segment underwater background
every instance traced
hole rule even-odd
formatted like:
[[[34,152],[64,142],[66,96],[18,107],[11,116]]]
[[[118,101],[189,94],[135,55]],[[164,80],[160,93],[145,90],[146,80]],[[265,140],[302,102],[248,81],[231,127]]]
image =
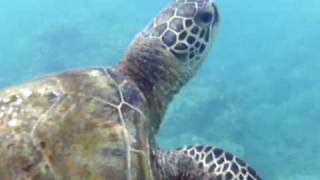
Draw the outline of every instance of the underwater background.
[[[168,149],[191,144],[208,144],[223,148],[241,157],[251,164],[265,180],[320,180],[320,174],[320,10],[320,0],[271,0],[267,1],[235,0],[218,0],[221,17],[221,27],[208,58],[197,75],[176,97],[168,110],[158,136],[158,142],[161,148]],[[30,0],[26,1],[12,0],[0,2],[0,87],[2,88],[49,73],[80,67],[113,65],[122,57],[135,34],[143,29],[151,20],[170,0],[149,1],[145,0],[134,1],[130,0]]]

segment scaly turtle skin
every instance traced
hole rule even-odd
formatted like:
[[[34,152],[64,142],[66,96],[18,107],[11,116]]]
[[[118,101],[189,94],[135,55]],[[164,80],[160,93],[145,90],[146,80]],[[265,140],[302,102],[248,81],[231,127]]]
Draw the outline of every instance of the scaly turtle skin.
[[[166,152],[161,152],[157,147],[154,137],[158,129],[167,106],[173,97],[181,88],[195,73],[206,55],[219,21],[218,11],[215,4],[209,0],[176,0],[163,10],[144,31],[138,34],[131,44],[123,60],[113,68],[90,68],[77,70],[51,75],[3,90],[0,94],[0,180],[52,179],[63,180],[71,179],[78,180],[82,179],[107,180],[151,180],[155,179],[174,180],[208,179],[212,180],[225,179],[259,179],[254,170],[238,158],[220,149],[207,146],[192,146]]]

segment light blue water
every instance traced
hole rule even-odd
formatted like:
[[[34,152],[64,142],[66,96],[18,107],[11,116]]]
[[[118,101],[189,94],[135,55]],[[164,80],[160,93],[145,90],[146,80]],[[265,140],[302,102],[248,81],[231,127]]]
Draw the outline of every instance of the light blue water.
[[[320,66],[320,0],[282,0],[262,1],[240,0],[219,0],[222,21],[220,30],[214,46],[200,72],[178,96],[170,107],[158,137],[159,144],[165,149],[195,143],[215,145],[237,154],[248,161],[265,179],[278,180],[320,180],[320,76],[319,72]],[[121,58],[133,36],[145,26],[169,0],[148,1],[144,0],[137,1],[125,0],[30,0],[26,1],[13,0],[0,2],[0,88],[47,73],[78,67],[101,65],[111,65]]]

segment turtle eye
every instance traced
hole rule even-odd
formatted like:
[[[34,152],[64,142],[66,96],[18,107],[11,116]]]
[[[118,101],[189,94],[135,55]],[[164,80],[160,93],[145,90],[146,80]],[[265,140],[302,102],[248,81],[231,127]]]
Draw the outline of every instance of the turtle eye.
[[[199,12],[196,17],[196,20],[200,23],[208,24],[208,23],[212,22],[213,16],[214,15],[210,12]]]
[[[201,16],[201,20],[206,23],[207,23],[211,22],[212,18],[212,13],[203,13]]]

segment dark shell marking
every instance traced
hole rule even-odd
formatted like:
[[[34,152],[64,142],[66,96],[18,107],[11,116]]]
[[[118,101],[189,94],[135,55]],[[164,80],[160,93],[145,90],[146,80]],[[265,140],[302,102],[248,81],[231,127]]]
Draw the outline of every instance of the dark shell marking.
[[[177,150],[184,154],[193,159],[193,162],[195,162],[197,167],[202,170],[209,174],[209,180],[215,180],[219,179],[228,180],[242,179],[245,180],[262,180],[251,167],[243,161],[237,157],[236,157],[230,153],[226,152],[221,149],[209,146],[205,146],[197,145],[195,146],[190,146]]]
[[[169,30],[167,30],[163,36],[162,39],[164,43],[165,44],[169,47],[173,46],[176,42],[176,35],[173,31]]]
[[[194,22],[190,19],[186,19],[185,21],[185,25],[188,29],[189,26],[190,28],[191,26],[193,23]]]

